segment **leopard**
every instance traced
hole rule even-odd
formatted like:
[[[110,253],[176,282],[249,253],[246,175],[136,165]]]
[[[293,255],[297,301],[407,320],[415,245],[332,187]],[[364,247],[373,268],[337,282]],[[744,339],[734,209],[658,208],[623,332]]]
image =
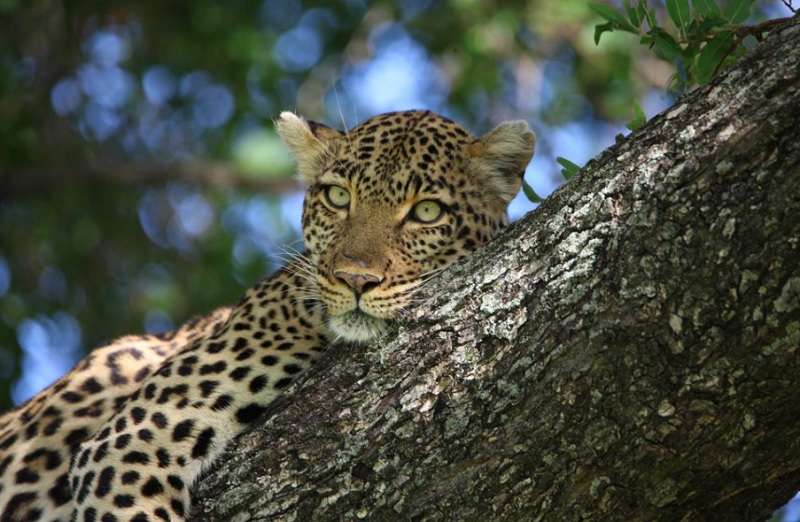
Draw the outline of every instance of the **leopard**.
[[[45,521],[111,522],[184,521],[191,516],[191,492],[199,477],[224,453],[230,442],[264,416],[270,404],[333,345],[354,348],[385,339],[384,334],[411,306],[421,306],[414,296],[432,277],[488,242],[508,224],[507,207],[521,188],[524,172],[534,153],[535,135],[524,120],[506,121],[477,138],[452,120],[428,110],[411,110],[377,115],[344,132],[285,111],[275,121],[276,130],[295,159],[297,174],[306,186],[301,220],[305,248],[280,269],[248,289],[238,303],[191,321],[166,334],[122,337],[94,350],[63,377],[24,404],[0,417],[0,522]]]

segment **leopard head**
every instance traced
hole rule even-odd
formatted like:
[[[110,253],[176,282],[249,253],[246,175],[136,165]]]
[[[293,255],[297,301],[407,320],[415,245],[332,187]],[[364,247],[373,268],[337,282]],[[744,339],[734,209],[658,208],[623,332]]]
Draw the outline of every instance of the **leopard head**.
[[[331,332],[348,341],[365,341],[384,331],[388,321],[398,317],[413,301],[412,296],[431,275],[460,259],[493,237],[507,222],[506,207],[521,187],[522,175],[534,152],[535,136],[524,121],[505,122],[478,139],[451,120],[427,111],[409,111],[378,115],[343,133],[284,111],[276,123],[277,130],[297,160],[298,173],[308,186],[303,209],[303,233],[318,297],[325,307]]]

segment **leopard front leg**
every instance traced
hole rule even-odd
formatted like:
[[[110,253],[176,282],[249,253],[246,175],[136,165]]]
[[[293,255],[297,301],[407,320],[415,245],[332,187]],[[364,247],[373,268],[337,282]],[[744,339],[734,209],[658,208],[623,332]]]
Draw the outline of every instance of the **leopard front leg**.
[[[70,480],[74,502],[73,520],[107,522],[184,521],[191,509],[190,490],[199,475],[247,425],[257,419],[266,407],[295,376],[309,366],[325,345],[325,339],[311,320],[304,321],[309,327],[300,328],[297,324],[271,323],[267,317],[277,318],[281,314],[271,314],[268,306],[254,315],[251,308],[235,316],[217,337],[199,341],[179,352],[159,368],[93,438],[83,444],[72,464]],[[254,322],[266,327],[254,329]]]
[[[106,427],[103,436],[83,445],[71,471],[71,483],[74,505],[72,521],[102,521],[106,522],[127,521],[184,520],[190,505],[189,487],[199,471],[199,463],[187,461],[183,454],[187,449],[185,443],[169,444],[170,435],[156,437],[153,428],[144,427],[138,430],[147,440],[142,440],[137,433],[124,430],[118,433]],[[176,453],[181,456],[173,458]]]
[[[72,466],[71,479],[74,507],[72,521],[135,521],[139,522],[160,520],[183,521],[190,507],[189,489],[202,467],[213,455],[208,446],[205,455],[190,460],[194,446],[201,446],[204,440],[211,442],[208,434],[215,434],[214,427],[197,425],[190,419],[182,417],[171,427],[168,418],[175,418],[174,411],[156,411],[149,415],[139,406],[130,410],[121,413],[92,440],[83,444]]]

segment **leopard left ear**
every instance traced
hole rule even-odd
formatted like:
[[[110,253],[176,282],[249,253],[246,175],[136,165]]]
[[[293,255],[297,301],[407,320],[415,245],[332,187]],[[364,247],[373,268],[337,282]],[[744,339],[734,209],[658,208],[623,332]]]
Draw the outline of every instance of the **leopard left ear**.
[[[521,120],[502,122],[496,128],[484,135],[469,146],[469,154],[471,158],[471,166],[475,175],[479,182],[485,184],[487,189],[494,193],[506,205],[513,199],[520,190],[525,169],[533,156],[536,140],[535,135],[526,122]]]
[[[283,111],[275,122],[276,130],[297,161],[297,170],[300,177],[307,183],[313,183],[321,174],[322,167],[325,157],[330,154],[337,140],[343,136],[340,132],[317,122],[309,121],[291,112]]]

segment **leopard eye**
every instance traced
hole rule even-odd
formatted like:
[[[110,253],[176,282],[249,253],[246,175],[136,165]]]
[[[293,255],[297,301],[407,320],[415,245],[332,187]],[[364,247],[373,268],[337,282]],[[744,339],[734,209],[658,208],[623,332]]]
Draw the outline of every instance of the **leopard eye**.
[[[325,191],[325,197],[328,203],[335,208],[341,209],[345,209],[349,207],[351,197],[349,192],[343,187],[336,185],[328,185]]]
[[[438,220],[441,216],[443,212],[442,206],[438,202],[431,200],[425,200],[416,204],[412,209],[410,215],[416,221],[423,223],[432,223]]]

